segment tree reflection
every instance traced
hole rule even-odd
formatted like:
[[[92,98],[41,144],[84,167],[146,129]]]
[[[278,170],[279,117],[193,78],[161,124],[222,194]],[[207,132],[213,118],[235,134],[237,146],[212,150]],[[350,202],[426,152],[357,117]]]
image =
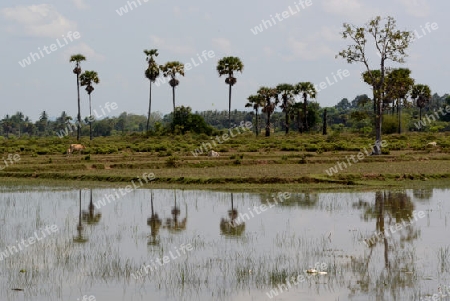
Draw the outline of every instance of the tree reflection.
[[[245,222],[241,221],[242,222],[237,222],[236,220],[238,216],[238,211],[234,208],[233,193],[231,193],[231,208],[228,212],[228,219],[224,218],[222,218],[220,222],[220,226],[221,234],[227,236],[235,237],[240,236],[244,233],[245,229]]]
[[[82,214],[83,221],[90,225],[96,225],[100,221],[101,217],[102,216],[100,212],[95,213],[95,207],[93,203],[92,190],[91,188],[90,191],[90,201],[89,206],[87,211],[83,210],[83,216]]]
[[[413,192],[413,196],[418,200],[424,201],[429,200],[433,197],[433,189],[428,188],[426,189],[414,189]]]
[[[150,218],[147,219],[147,225],[150,226],[151,230],[150,236],[149,238],[148,245],[159,245],[159,237],[158,235],[162,222],[157,213],[154,212],[153,199],[153,191],[151,191],[151,214]]]
[[[172,218],[167,218],[166,221],[165,228],[168,228],[169,231],[174,233],[182,231],[186,229],[187,217],[187,206],[186,204],[185,214],[185,218],[183,218],[180,222],[179,217],[180,213],[181,215],[181,211],[177,205],[176,192],[175,190],[174,195],[174,206],[171,211]]]
[[[414,206],[410,199],[405,192],[385,192],[379,191],[375,193],[375,202],[373,205],[366,202],[360,201],[353,206],[363,210],[363,219],[367,221],[375,219],[375,233],[364,240],[364,245],[369,248],[369,252],[364,252],[364,257],[352,257],[352,268],[358,275],[359,280],[349,287],[351,291],[350,296],[358,295],[359,292],[376,296],[375,300],[382,300],[386,298],[385,294],[389,292],[395,301],[402,297],[397,294],[404,288],[416,286],[417,277],[407,277],[406,271],[413,271],[415,267],[414,257],[416,259],[415,250],[412,246],[412,241],[418,238],[419,232],[416,227],[417,217],[416,211],[413,214]],[[384,265],[384,269],[379,271],[369,270],[369,266],[373,255],[377,250],[378,246],[383,253]],[[397,229],[398,224],[401,224],[401,229]],[[410,242],[410,247],[405,245]]]
[[[84,243],[88,241],[87,236],[86,238],[83,232],[84,232],[84,227],[82,223],[82,218],[81,199],[81,188],[79,191],[79,217],[77,227],[77,236],[74,237],[73,241],[77,243]]]

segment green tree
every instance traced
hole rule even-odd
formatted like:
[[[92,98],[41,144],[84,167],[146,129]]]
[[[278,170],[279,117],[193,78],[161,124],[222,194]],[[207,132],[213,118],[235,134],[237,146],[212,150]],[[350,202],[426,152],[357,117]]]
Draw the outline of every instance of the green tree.
[[[152,93],[151,91],[152,87],[152,83],[154,83],[159,76],[160,74],[160,69],[154,58],[158,56],[158,50],[156,49],[152,49],[150,50],[144,50],[144,52],[146,56],[146,60],[148,63],[148,67],[145,71],[145,77],[150,80],[149,81],[149,106],[147,122],[146,129],[147,133],[149,130],[150,119],[151,113],[151,105]]]
[[[431,96],[431,91],[428,85],[418,84],[412,87],[411,96],[415,101],[417,106],[419,109],[419,120],[421,120],[422,116],[422,110],[425,106],[430,100]]]
[[[81,121],[80,94],[80,90],[79,92],[80,86],[80,82],[79,78],[81,73],[81,68],[80,66],[81,62],[86,60],[85,56],[81,54],[75,54],[77,55],[72,55],[69,61],[70,62],[75,62],[75,68],[73,69],[73,73],[76,74],[77,78],[77,102],[78,106],[77,125],[77,138],[78,142],[80,140],[81,126]]]
[[[175,61],[170,61],[172,62],[168,62],[164,65],[160,65],[160,69],[163,73],[164,78],[165,77],[169,77],[172,79],[168,82],[172,88],[173,96],[173,111],[175,114],[175,89],[179,84],[179,80],[176,78],[177,74],[184,76],[184,66],[181,62]]]
[[[315,98],[317,93],[315,88],[313,84],[310,82],[301,82],[294,86],[294,94],[299,95],[303,98],[303,114],[306,118],[303,118],[303,126],[306,132],[309,128],[308,121],[307,115],[308,117],[308,97],[311,98]]]
[[[260,97],[262,96],[258,94],[256,95],[252,95],[248,97],[248,103],[246,103],[245,107],[252,107],[255,112],[255,128],[256,136],[260,135],[259,134],[258,117],[259,119],[258,112],[259,114],[259,109],[264,106],[264,102],[265,102],[264,98]]]
[[[287,134],[289,133],[290,121],[290,115],[292,110],[292,106],[295,102],[293,98],[294,96],[295,89],[293,85],[284,83],[285,84],[279,84],[276,88],[277,92],[280,96],[281,98],[281,102],[280,106],[282,110],[285,114],[285,133]]]
[[[271,127],[270,126],[270,118],[279,102],[277,90],[273,88],[263,87],[261,87],[257,92],[258,96],[264,99],[264,106],[262,110],[262,112],[266,114],[267,116],[265,132],[265,136],[268,137],[270,136]]]
[[[231,100],[232,86],[238,81],[234,76],[234,72],[242,72],[244,66],[240,58],[231,56],[229,57],[225,57],[220,60],[217,65],[217,72],[219,73],[219,77],[223,75],[229,76],[225,79],[225,83],[229,85],[229,94],[228,125],[231,130]]]
[[[392,69],[387,75],[386,80],[386,87],[385,98],[392,100],[393,105],[392,109],[392,113],[394,113],[394,103],[396,106],[397,110],[397,114],[398,126],[397,131],[400,135],[401,131],[401,116],[402,100],[404,105],[406,99],[408,94],[411,90],[414,84],[414,79],[410,78],[411,70],[404,68]]]
[[[337,55],[345,59],[350,63],[360,62],[364,64],[368,73],[373,91],[373,98],[375,110],[375,136],[376,141],[374,149],[374,154],[381,155],[381,136],[382,114],[382,106],[384,91],[384,85],[386,69],[386,61],[390,60],[399,63],[404,63],[407,56],[406,51],[412,39],[412,33],[408,31],[401,31],[396,29],[396,22],[394,18],[389,16],[383,20],[379,15],[371,20],[362,27],[358,27],[344,22],[342,36],[345,39],[350,39],[354,42]],[[373,72],[369,65],[367,46],[369,37],[373,39],[380,58],[380,74],[379,79]]]
[[[86,90],[89,96],[89,120],[88,118],[89,124],[90,140],[92,140],[92,123],[94,116],[93,118],[91,107],[91,94],[94,90],[93,83],[98,84],[100,81],[97,72],[93,71],[86,71],[80,76],[81,86],[86,86]]]

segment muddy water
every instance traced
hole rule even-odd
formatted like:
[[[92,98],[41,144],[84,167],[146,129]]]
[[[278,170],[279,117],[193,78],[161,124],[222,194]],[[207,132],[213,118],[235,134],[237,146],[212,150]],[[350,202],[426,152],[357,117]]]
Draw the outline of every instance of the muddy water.
[[[446,300],[450,294],[450,240],[448,236],[450,211],[449,190],[379,191],[359,193],[302,193],[267,195],[260,194],[170,190],[133,190],[128,192],[113,190],[60,190],[49,187],[45,189],[24,188],[19,190],[2,188],[0,203],[0,300],[86,300],[197,300],[432,300],[432,296]]]

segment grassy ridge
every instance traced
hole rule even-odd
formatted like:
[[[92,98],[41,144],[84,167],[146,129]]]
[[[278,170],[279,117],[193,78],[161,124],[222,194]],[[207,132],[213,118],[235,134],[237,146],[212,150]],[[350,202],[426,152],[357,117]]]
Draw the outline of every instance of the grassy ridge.
[[[367,136],[348,134],[337,134],[326,136],[310,134],[300,136],[296,133],[287,136],[283,135],[256,138],[250,132],[237,136],[214,147],[220,154],[220,158],[209,158],[204,154],[196,157],[191,152],[211,141],[211,137],[203,135],[190,135],[167,137],[146,137],[142,135],[134,135],[119,137],[95,138],[92,142],[83,138],[82,142],[87,148],[83,155],[77,154],[66,156],[66,151],[70,143],[74,143],[73,138],[10,139],[3,141],[0,148],[5,159],[7,154],[20,154],[21,160],[0,171],[0,177],[7,178],[60,180],[102,182],[129,182],[145,173],[153,172],[156,177],[153,186],[194,186],[202,188],[224,186],[265,186],[269,185],[339,187],[374,185],[402,185],[417,180],[436,180],[450,178],[450,136],[445,133],[417,133],[383,136],[387,144],[382,156],[365,156],[363,160],[339,171],[331,177],[325,171],[340,162],[347,162],[348,157],[370,147],[372,139]],[[433,141],[437,142],[436,148],[427,144]]]

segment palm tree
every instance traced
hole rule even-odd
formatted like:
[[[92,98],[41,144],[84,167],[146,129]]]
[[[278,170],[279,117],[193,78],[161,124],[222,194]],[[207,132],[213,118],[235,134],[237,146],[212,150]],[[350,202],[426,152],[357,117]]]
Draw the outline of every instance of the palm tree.
[[[262,112],[267,114],[266,127],[265,136],[268,137],[270,136],[270,117],[273,112],[274,112],[277,105],[279,101],[278,98],[278,94],[276,89],[272,88],[265,87],[261,87],[257,92],[257,94],[261,96],[260,97],[264,99],[264,106],[262,110]]]
[[[165,77],[171,77],[171,79],[169,83],[172,88],[173,96],[173,114],[175,114],[175,87],[179,85],[179,80],[176,79],[176,75],[179,74],[183,76],[184,76],[184,66],[181,62],[175,61],[170,61],[172,62],[168,62],[164,65],[160,65],[160,69],[163,73],[164,78]]]
[[[149,103],[148,117],[147,122],[146,129],[147,133],[149,131],[149,127],[151,112],[151,91],[152,83],[154,83],[159,76],[160,75],[160,71],[159,67],[154,59],[154,57],[158,57],[158,50],[156,49],[153,49],[149,50],[144,50],[144,52],[147,57],[146,56],[146,60],[148,63],[148,67],[145,71],[145,77],[149,79],[150,82]]]
[[[244,66],[240,58],[231,56],[229,57],[225,57],[220,60],[217,65],[217,72],[219,73],[219,77],[223,75],[227,75],[229,76],[225,79],[225,83],[229,85],[229,108],[228,113],[229,129],[231,129],[231,97],[232,87],[238,80],[233,76],[235,72],[242,72]]]
[[[308,114],[307,109],[307,102],[308,96],[311,98],[315,98],[317,93],[315,88],[313,84],[310,82],[299,82],[295,87],[294,95],[295,93],[296,95],[301,94],[304,102],[303,103],[303,114],[304,112],[303,125],[305,131],[308,131],[308,125],[307,118]]]
[[[265,100],[260,96],[262,95],[252,95],[247,98],[249,102],[247,103],[246,103],[245,107],[252,107],[255,111],[256,115],[255,122],[255,126],[256,136],[260,135],[259,134],[258,117],[259,108],[263,107],[264,106],[264,102]]]
[[[287,134],[289,133],[289,129],[290,123],[289,117],[292,105],[294,101],[293,99],[293,95],[295,90],[293,85],[284,83],[286,84],[279,84],[276,88],[278,94],[280,94],[282,100],[281,107],[283,111],[285,114],[285,133]]]
[[[7,114],[3,120],[2,119],[2,124],[3,130],[6,134],[6,138],[8,139],[9,138],[9,134],[11,130],[11,124],[12,126],[11,117]]]
[[[81,86],[86,86],[86,90],[89,96],[89,117],[88,122],[89,120],[90,134],[90,140],[92,140],[92,122],[93,118],[91,108],[91,94],[94,90],[94,88],[92,85],[93,83],[98,84],[100,81],[97,72],[93,71],[86,71],[80,76]]]
[[[80,110],[81,112],[80,103],[80,92],[79,90],[80,86],[79,81],[79,77],[81,73],[81,69],[80,65],[81,61],[85,61],[87,59],[81,54],[75,54],[77,55],[72,55],[69,62],[75,62],[75,68],[73,69],[73,73],[76,74],[77,78],[77,88],[78,102],[77,100],[78,105],[78,109],[77,122],[78,122],[77,127],[77,138],[78,142],[80,140],[81,126],[81,115]]]
[[[48,115],[46,111],[42,111],[39,117],[39,121],[38,130],[44,132],[44,134],[45,134],[47,130],[48,120]]]
[[[421,120],[422,114],[422,108],[424,108],[426,104],[430,101],[431,95],[431,91],[429,87],[430,86],[419,84],[415,85],[414,85],[412,89],[411,96],[416,102],[417,107],[419,107],[419,120]]]
[[[399,69],[394,69],[387,74],[386,81],[386,89],[385,94],[388,99],[394,99],[392,110],[392,114],[394,114],[394,105],[396,100],[397,111],[398,125],[398,133],[401,134],[401,108],[402,104],[401,102],[403,99],[403,104],[404,106],[407,95],[411,90],[414,84],[414,79],[410,78],[411,70],[404,68],[397,68]]]

